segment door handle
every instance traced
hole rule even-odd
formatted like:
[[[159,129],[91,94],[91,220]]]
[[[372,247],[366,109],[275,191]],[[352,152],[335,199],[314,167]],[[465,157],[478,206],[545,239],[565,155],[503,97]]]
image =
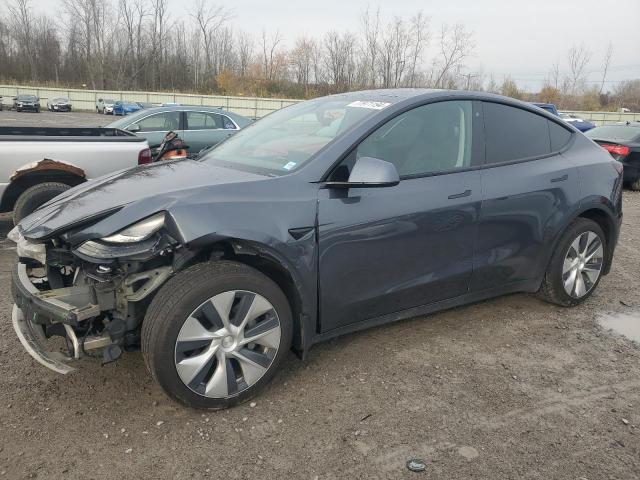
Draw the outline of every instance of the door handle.
[[[560,177],[555,178],[551,179],[551,183],[553,183],[565,181],[568,179],[568,174],[565,174]]]
[[[448,196],[448,199],[456,199],[466,197],[471,195],[472,191],[471,190],[467,190],[461,193],[455,194],[453,194]]]

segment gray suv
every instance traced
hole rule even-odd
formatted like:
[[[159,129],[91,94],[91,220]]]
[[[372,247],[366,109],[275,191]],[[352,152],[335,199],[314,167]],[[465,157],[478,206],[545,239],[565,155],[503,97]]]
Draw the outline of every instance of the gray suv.
[[[587,300],[610,269],[621,223],[622,167],[599,146],[556,117],[522,102],[490,94],[412,89],[348,93],[299,103],[274,113],[244,129],[199,160],[155,163],[93,180],[64,193],[22,221],[9,235],[17,244],[19,262],[13,271],[13,323],[18,336],[31,355],[46,366],[62,373],[70,371],[76,358],[99,352],[104,362],[114,361],[125,351],[140,347],[151,374],[169,396],[189,406],[221,409],[250,399],[273,378],[291,348],[303,357],[315,343],[349,332],[514,292],[536,293],[553,304],[570,307]],[[66,356],[47,350],[46,338],[56,335],[66,338]]]

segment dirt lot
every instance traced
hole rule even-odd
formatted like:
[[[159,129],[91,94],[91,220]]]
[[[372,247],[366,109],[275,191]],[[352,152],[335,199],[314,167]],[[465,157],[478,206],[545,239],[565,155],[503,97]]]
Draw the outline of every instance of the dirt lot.
[[[316,478],[543,479],[640,479],[640,345],[599,328],[598,318],[609,313],[632,314],[640,323],[640,194],[626,191],[624,224],[614,267],[587,304],[570,310],[551,306],[527,295],[515,295],[350,335],[315,347],[303,363],[291,354],[284,370],[252,406],[248,404],[228,411],[208,413],[186,409],[169,401],[147,375],[140,353],[128,354],[119,362],[104,367],[85,359],[80,371],[65,377],[42,368],[23,351],[10,325],[9,275],[15,252],[5,237],[11,225],[7,217],[0,218],[0,444],[0,474],[3,478],[82,479]],[[410,473],[404,464],[412,456],[427,460],[426,472]]]

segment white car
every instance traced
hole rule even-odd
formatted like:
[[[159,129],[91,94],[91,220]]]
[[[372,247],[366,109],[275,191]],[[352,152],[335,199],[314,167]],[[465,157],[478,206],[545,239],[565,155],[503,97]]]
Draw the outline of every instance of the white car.
[[[99,98],[96,103],[96,112],[101,113],[106,115],[109,114],[113,114],[113,108],[116,100]]]
[[[13,211],[16,223],[44,203],[71,187],[100,176],[137,165],[150,163],[152,159],[148,143],[145,138],[136,136],[128,132],[112,128],[101,128],[13,127],[0,127],[0,165],[4,166],[0,172],[0,213]]]

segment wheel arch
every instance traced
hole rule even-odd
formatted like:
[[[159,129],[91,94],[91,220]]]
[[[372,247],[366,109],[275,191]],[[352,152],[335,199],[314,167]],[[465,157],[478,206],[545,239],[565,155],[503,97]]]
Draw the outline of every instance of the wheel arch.
[[[579,218],[585,218],[596,222],[602,229],[605,235],[606,245],[606,263],[603,271],[603,275],[608,274],[611,268],[613,254],[617,238],[617,231],[615,218],[612,212],[601,203],[596,204],[590,203],[581,206],[557,232],[552,244],[552,248],[549,252],[545,264],[545,271],[548,264],[564,233],[575,220]]]
[[[192,249],[188,259],[177,267],[179,271],[193,264],[207,261],[224,260],[235,261],[249,266],[259,271],[275,282],[282,291],[289,302],[293,321],[293,331],[292,348],[297,355],[302,358],[310,346],[310,341],[305,337],[313,331],[312,324],[315,317],[304,305],[314,305],[314,302],[305,301],[307,296],[300,287],[301,283],[295,270],[284,257],[270,246],[254,241],[232,238],[227,238],[203,244],[199,241],[197,249]]]
[[[20,195],[27,189],[41,183],[50,182],[57,182],[66,184],[72,187],[87,181],[85,171],[73,165],[63,162],[46,159],[41,161],[22,167],[14,172],[10,178],[10,182],[4,191],[0,205],[0,211],[6,212],[13,210],[15,203]]]

